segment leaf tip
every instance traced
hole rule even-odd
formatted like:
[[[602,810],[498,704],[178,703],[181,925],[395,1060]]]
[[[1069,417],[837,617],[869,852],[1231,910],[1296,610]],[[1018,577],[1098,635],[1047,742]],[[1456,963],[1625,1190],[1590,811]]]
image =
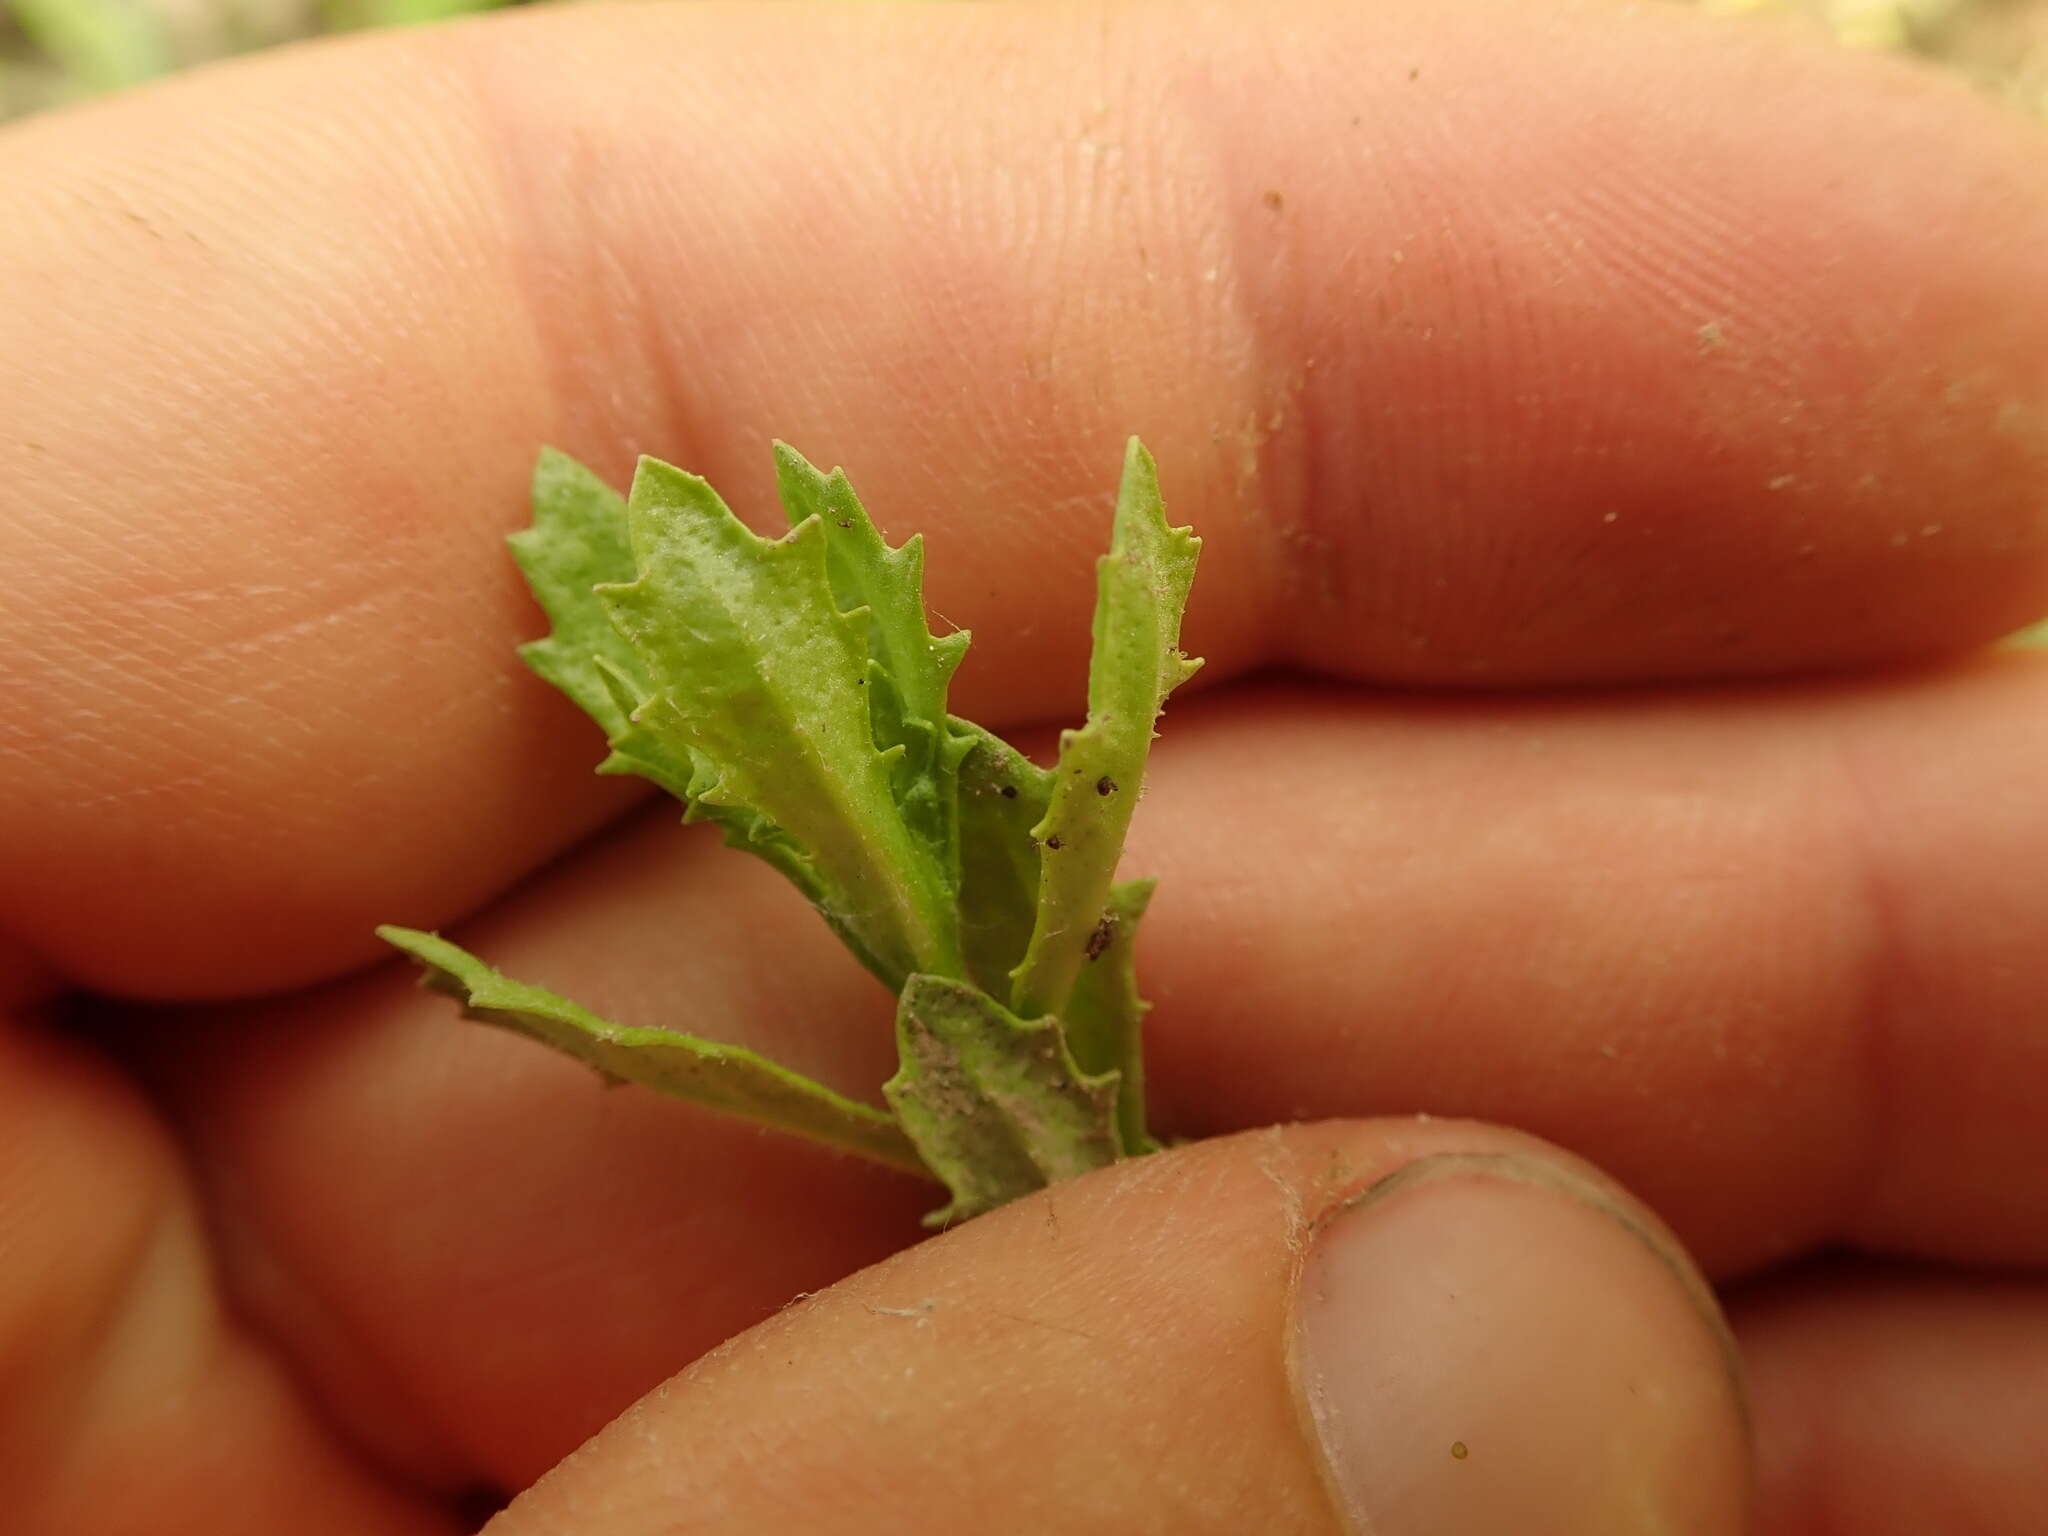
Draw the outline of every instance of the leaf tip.
[[[786,477],[809,477],[822,478],[819,471],[803,454],[787,441],[777,438],[772,441],[772,459],[779,479]]]
[[[582,468],[579,462],[564,451],[549,444],[543,444],[537,452],[533,475],[534,481],[539,482],[548,477],[563,475]]]
[[[392,924],[381,924],[374,929],[375,935],[381,940],[423,964],[435,964],[433,956],[444,944],[438,933]]]
[[[664,489],[692,490],[706,484],[701,478],[668,462],[653,456],[642,454],[636,460],[631,485],[630,500],[641,500],[643,492]]]

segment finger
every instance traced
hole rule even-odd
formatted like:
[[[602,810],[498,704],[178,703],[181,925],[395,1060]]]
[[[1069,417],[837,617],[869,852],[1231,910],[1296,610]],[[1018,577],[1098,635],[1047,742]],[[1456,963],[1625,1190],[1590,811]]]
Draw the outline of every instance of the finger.
[[[0,1302],[0,1503],[13,1536],[250,1536],[287,1529],[311,1536],[451,1536],[459,1529],[453,1503],[404,1486],[338,1441],[297,1380],[223,1304],[200,1217],[169,1139],[104,1064],[9,1017],[0,1021]]]
[[[1731,1305],[1748,1369],[1760,1450],[1761,1536],[1827,1531],[1906,1536],[1936,1529],[2016,1536],[2048,1528],[2048,1392],[2048,1290],[2039,1281],[1993,1280],[1828,1265],[1770,1284]]]
[[[1292,28],[1233,12],[587,10],[293,55],[11,132],[0,270],[16,302],[0,320],[0,474],[14,574],[0,841],[16,853],[0,921],[79,981],[128,992],[196,995],[285,986],[355,962],[400,892],[462,908],[618,809],[617,786],[577,783],[585,740],[507,655],[534,623],[495,541],[515,521],[534,443],[552,438],[619,476],[637,448],[688,461],[761,513],[771,432],[849,464],[890,527],[932,531],[937,607],[983,633],[965,703],[1000,722],[1065,709],[1077,693],[1089,582],[1116,442],[1135,428],[1160,452],[1174,506],[1211,541],[1191,637],[1221,676],[1278,657],[1346,676],[1493,682],[1795,667],[1970,645],[2048,602],[2039,535],[2048,321],[2033,264],[2048,235],[2039,144],[1943,83],[1662,12],[1468,4],[1418,9],[1303,8]]]
[[[1443,703],[1223,694],[1173,711],[1130,866],[1162,879],[1139,942],[1153,1116],[1169,1134],[1201,1134],[1308,1116],[1426,1111],[1524,1124],[1613,1170],[1655,1203],[1715,1274],[1735,1276],[1832,1243],[2007,1265],[2048,1264],[2048,1136],[2038,1111],[2048,938],[2031,876],[2048,835],[2032,786],[2048,666],[2025,659],[1832,697],[1809,690],[1532,703],[1509,715]],[[785,1302],[910,1238],[921,1190],[635,1090],[601,1092],[585,1069],[521,1040],[463,1025],[395,968],[319,997],[280,1000],[207,1025],[143,1015],[135,1027],[217,1205],[235,1273],[261,1279],[244,1305],[294,1348],[342,1421],[390,1419],[393,1400],[421,1407],[417,1437],[461,1447],[470,1470],[519,1486],[667,1373]],[[616,1019],[750,1045],[855,1095],[870,1096],[892,1069],[890,1002],[774,872],[657,809],[549,872],[455,935],[510,974],[553,987]]]
[[[1137,824],[1132,863],[1161,877],[1145,930],[1154,1103],[1181,1130],[1208,1133],[1289,1118],[1421,1109],[1510,1122],[1572,1146],[1642,1191],[1717,1274],[1752,1269],[1831,1241],[1965,1262],[2048,1264],[2048,1130],[2038,1110],[2048,1064],[2039,1000],[2048,994],[2048,925],[2034,875],[2048,849],[2048,816],[2034,767],[2048,756],[2048,667],[2032,656],[1863,686],[1530,702],[1517,710],[1302,694],[1177,712]]]
[[[907,1252],[788,1310],[651,1395],[500,1517],[503,1536],[624,1536],[689,1527],[706,1533],[798,1529],[834,1536],[902,1530],[908,1488],[922,1529],[1146,1533],[1547,1532],[1735,1532],[1743,1527],[1748,1475],[1738,1388],[1713,1303],[1675,1246],[1611,1185],[1523,1139],[1470,1126],[1382,1124],[1297,1129],[1163,1154],[1034,1198]]]

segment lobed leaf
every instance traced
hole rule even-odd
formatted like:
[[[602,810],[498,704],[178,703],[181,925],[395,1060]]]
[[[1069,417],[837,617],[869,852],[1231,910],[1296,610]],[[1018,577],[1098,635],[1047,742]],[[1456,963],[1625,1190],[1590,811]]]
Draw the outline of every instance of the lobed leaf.
[[[914,971],[957,972],[960,944],[949,879],[906,824],[892,786],[893,763],[904,747],[876,748],[867,704],[869,613],[839,611],[829,584],[822,524],[811,518],[780,540],[765,540],[744,527],[702,479],[656,461],[643,460],[626,507],[637,578],[598,588],[599,598],[646,668],[653,695],[635,717],[667,750],[692,762],[691,803],[798,849],[816,884],[808,893],[893,991]]]
[[[961,1220],[1053,1183],[1109,1164],[1118,1156],[1115,1073],[1089,1075],[1076,1066],[1056,1018],[1022,1020],[978,988],[949,977],[916,974],[907,982],[898,1007],[899,1072],[883,1087],[885,1095],[925,1164],[952,1192],[952,1202],[926,1219],[930,1226]]]
[[[868,705],[872,740],[880,750],[902,749],[892,765],[891,780],[903,820],[951,885],[957,881],[957,769],[972,740],[950,728],[946,706],[949,683],[971,639],[965,630],[935,638],[929,630],[923,596],[923,539],[914,535],[902,547],[890,548],[873,524],[842,470],[822,473],[787,444],[774,445],[778,488],[788,520],[797,527],[815,516],[824,532],[827,577],[840,612],[868,611]]]
[[[1134,438],[1128,446],[1110,553],[1099,562],[1086,724],[1063,734],[1046,813],[1032,830],[1042,854],[1034,927],[1029,945],[1012,978],[1011,1007],[1027,1018],[1064,1009],[1108,905],[1110,889],[1140,788],[1155,722],[1168,694],[1200,666],[1177,650],[1179,627],[1201,542],[1187,530],[1167,526],[1152,458]]]
[[[624,731],[633,707],[652,692],[643,667],[629,642],[615,627],[593,590],[598,584],[630,581],[636,573],[627,526],[625,499],[584,466],[554,449],[543,449],[532,478],[533,524],[508,536],[507,543],[532,592],[552,624],[549,635],[518,647],[527,666],[578,704],[613,739]]]
[[[528,667],[579,705],[605,732],[612,750],[597,768],[601,774],[635,774],[650,780],[684,803],[686,821],[710,820],[722,827],[728,843],[766,859],[821,909],[840,937],[870,970],[879,971],[883,963],[867,949],[864,937],[836,920],[836,905],[808,853],[772,821],[743,807],[732,807],[701,798],[717,778],[713,764],[687,746],[688,731],[671,718],[673,705],[655,697],[647,664],[614,622],[595,588],[629,582],[638,574],[628,532],[627,501],[581,464],[551,448],[541,453],[533,479],[533,524],[507,537],[512,553],[552,625],[548,636],[519,647]]]

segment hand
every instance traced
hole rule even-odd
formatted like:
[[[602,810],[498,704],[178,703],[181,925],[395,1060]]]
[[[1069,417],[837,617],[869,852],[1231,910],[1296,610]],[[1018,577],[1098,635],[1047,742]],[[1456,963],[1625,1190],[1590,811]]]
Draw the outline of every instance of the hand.
[[[0,140],[0,743],[0,1507],[20,1534],[447,1533],[544,1475],[494,1531],[1338,1532],[1348,1506],[1376,1532],[1737,1530],[1744,1493],[1743,1428],[1714,1315],[1675,1241],[1723,1288],[1749,1381],[1766,1532],[2038,1531],[2048,1522],[2048,1208],[2046,672],[2034,656],[1967,654],[2048,608],[2048,187],[2040,138],[1939,79],[1678,12],[1458,4],[1231,12],[582,8],[299,51],[15,128]],[[1185,1136],[1309,1119],[1132,1163],[913,1246],[931,1191],[589,1076],[521,1040],[458,1024],[369,938],[376,921],[431,925],[618,1018],[749,1043],[859,1093],[888,1074],[889,1004],[773,875],[590,771],[593,733],[511,656],[539,624],[501,547],[542,441],[622,478],[640,449],[689,465],[765,516],[771,435],[847,468],[886,528],[929,532],[935,607],[976,632],[961,712],[1020,732],[1073,717],[1119,442],[1134,430],[1157,452],[1172,513],[1208,540],[1188,634],[1207,688],[1174,703],[1130,863],[1163,878],[1146,936],[1154,1118]]]

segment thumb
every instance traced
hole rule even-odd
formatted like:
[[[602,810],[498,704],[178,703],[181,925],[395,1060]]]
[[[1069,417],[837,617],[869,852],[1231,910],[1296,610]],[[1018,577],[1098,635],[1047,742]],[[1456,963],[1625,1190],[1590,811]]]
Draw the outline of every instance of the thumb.
[[[809,1297],[706,1357],[636,1405],[501,1515],[490,1536],[652,1536],[652,1532],[972,1533],[1423,1533],[1737,1533],[1749,1506],[1746,1430],[1731,1343],[1703,1281],[1657,1221],[1589,1167],[1522,1135],[1458,1122],[1380,1121],[1298,1126],[1200,1144],[1121,1165],[981,1218]]]

